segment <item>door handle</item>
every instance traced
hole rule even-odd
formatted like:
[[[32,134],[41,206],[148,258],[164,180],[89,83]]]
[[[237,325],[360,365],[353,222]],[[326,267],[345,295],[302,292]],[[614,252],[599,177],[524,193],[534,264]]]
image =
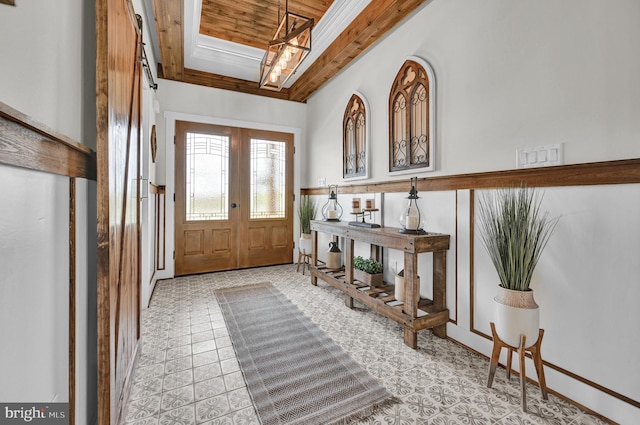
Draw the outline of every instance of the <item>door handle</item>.
[[[236,208],[238,205],[235,203],[231,203],[231,208]]]

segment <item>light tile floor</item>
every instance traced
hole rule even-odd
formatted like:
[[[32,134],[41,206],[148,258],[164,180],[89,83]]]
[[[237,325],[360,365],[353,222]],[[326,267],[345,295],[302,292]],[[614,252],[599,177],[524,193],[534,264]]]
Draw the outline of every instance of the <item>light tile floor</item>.
[[[434,337],[429,330],[418,332],[418,349],[413,350],[404,345],[402,329],[398,324],[366,308],[346,309],[342,292],[320,281],[317,287],[310,285],[309,276],[295,272],[295,264],[271,267],[216,273],[177,278],[158,283],[149,308],[142,312],[142,347],[126,412],[126,425],[179,425],[199,424],[242,425],[259,424],[227,331],[221,312],[213,292],[217,288],[270,281],[373,376],[379,379],[402,402],[385,409],[378,414],[357,423],[373,425],[534,424],[579,425],[604,424],[600,420],[550,394],[548,401],[541,400],[538,387],[527,385],[528,413],[521,412],[519,382],[516,377],[507,382],[504,369],[499,369],[491,389],[486,387],[488,361],[450,341]]]

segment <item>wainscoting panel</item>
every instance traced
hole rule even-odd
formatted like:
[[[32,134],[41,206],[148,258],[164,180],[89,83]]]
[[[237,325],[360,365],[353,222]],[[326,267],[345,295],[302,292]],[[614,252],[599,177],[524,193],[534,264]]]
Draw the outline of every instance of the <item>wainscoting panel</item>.
[[[637,384],[637,354],[640,350],[637,325],[640,321],[640,309],[636,308],[640,293],[640,159],[626,160],[528,170],[515,170],[419,179],[419,207],[424,216],[426,230],[451,234],[451,247],[447,256],[447,305],[450,310],[449,338],[486,356],[491,353],[490,323],[493,319],[493,301],[498,283],[495,270],[481,243],[476,225],[479,198],[493,187],[517,186],[522,182],[543,187],[544,198],[542,208],[554,216],[561,215],[558,226],[543,254],[532,281],[536,300],[541,309],[541,325],[545,330],[542,352],[549,390],[561,397],[618,423],[635,423],[631,419],[640,418],[640,388]],[[391,227],[398,227],[398,218],[407,201],[408,180],[340,186],[338,199],[345,211],[342,221],[350,221],[349,211],[352,197],[380,199],[383,212],[376,213],[375,221]],[[391,283],[396,263],[401,264],[399,253],[385,249],[385,280]],[[426,255],[419,257],[418,274],[429,283],[430,258]],[[325,189],[302,189],[301,194],[310,194],[322,206],[326,201]],[[323,260],[330,236],[318,235],[319,258]],[[356,243],[355,255],[369,255],[369,248]],[[534,365],[527,359],[528,377],[535,381]],[[506,354],[500,360],[506,364]]]
[[[150,191],[153,196],[153,206],[154,210],[153,214],[154,220],[154,272],[165,270],[166,246],[166,187],[163,185],[150,184]]]
[[[637,406],[640,399],[640,388],[630,371],[634,368],[634,355],[640,348],[640,338],[627,336],[637,335],[637,325],[640,321],[640,311],[637,307],[637,301],[640,297],[640,262],[637,257],[640,250],[640,184],[545,188],[542,208],[554,216],[562,216],[542,256],[532,279],[536,302],[540,305],[541,327],[545,329],[543,357],[546,366],[596,387],[600,390]],[[472,331],[486,336],[490,335],[489,324],[493,317],[493,298],[497,281],[497,275],[481,242],[476,227],[473,249],[473,314]],[[564,385],[551,373],[548,383],[552,389]],[[475,191],[476,215],[479,199],[485,191]],[[574,396],[577,402],[588,405],[589,400]]]

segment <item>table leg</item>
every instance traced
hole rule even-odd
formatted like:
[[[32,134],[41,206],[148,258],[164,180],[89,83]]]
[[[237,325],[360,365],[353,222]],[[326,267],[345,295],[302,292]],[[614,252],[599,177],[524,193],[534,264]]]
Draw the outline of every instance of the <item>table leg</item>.
[[[433,307],[438,311],[446,308],[446,251],[433,252]],[[432,331],[434,335],[443,338],[447,338],[447,333],[446,322],[445,324],[434,327]]]
[[[350,296],[346,294],[345,295],[344,301],[346,307],[352,309],[354,308],[354,299]]]
[[[318,262],[318,255],[317,246],[318,244],[317,231],[313,229],[311,233],[312,237],[312,242],[311,265],[317,268]],[[311,285],[317,286],[317,277],[310,269],[311,281]]]
[[[404,331],[404,341],[405,345],[409,346],[410,348],[415,349],[417,348],[417,331],[414,330],[405,326]]]
[[[345,282],[350,285],[353,284],[353,269],[354,247],[355,243],[353,239],[348,239],[348,237],[345,241],[345,253],[344,258],[345,278]],[[345,306],[353,310],[354,306],[354,299],[348,295],[345,294]]]

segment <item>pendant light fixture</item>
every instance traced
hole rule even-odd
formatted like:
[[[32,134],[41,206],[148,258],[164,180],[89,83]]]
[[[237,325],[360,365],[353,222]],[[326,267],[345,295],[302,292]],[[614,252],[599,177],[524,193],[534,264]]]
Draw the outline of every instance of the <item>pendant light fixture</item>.
[[[311,50],[311,30],[314,24],[314,19],[305,17],[289,12],[288,7],[288,0],[285,1],[285,14],[280,20],[280,1],[278,0],[278,19],[280,23],[273,38],[269,43],[261,64],[260,73],[260,88],[280,91],[289,78],[293,75],[300,64]]]

